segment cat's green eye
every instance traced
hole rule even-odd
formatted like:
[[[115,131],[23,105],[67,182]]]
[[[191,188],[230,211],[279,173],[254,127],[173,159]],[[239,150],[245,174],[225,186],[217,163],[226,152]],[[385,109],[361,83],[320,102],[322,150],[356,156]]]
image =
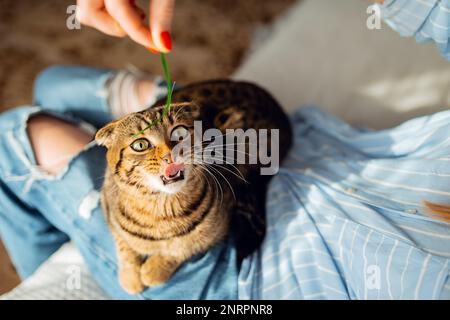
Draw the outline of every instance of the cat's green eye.
[[[138,152],[142,152],[150,148],[150,143],[147,139],[141,138],[136,140],[131,144],[131,147],[134,151]]]

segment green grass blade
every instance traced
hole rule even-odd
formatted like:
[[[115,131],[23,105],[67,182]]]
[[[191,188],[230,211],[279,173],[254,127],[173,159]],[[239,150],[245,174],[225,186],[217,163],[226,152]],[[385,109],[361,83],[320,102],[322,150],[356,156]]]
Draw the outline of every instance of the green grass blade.
[[[170,110],[171,101],[172,95],[172,84],[170,78],[169,70],[168,65],[166,58],[166,54],[164,53],[160,53],[160,57],[163,68],[165,80],[167,85],[167,95],[165,108],[163,113],[159,119],[155,119],[155,121],[151,121],[149,125],[142,130],[135,134],[133,137],[134,138],[142,134],[148,129],[162,122],[163,118],[163,117],[167,116]]]

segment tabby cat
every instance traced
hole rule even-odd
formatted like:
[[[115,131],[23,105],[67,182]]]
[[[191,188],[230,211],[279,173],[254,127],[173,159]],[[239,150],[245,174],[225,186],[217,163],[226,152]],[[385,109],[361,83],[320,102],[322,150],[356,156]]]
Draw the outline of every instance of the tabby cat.
[[[279,129],[279,159],[283,159],[291,145],[291,127],[287,117],[277,102],[265,90],[251,83],[222,80],[214,80],[188,85],[173,93],[170,112],[156,125],[144,131],[150,122],[163,114],[165,100],[158,101],[147,110],[131,114],[108,124],[97,132],[96,139],[99,144],[107,147],[107,166],[102,193],[102,207],[116,242],[119,268],[119,282],[126,291],[132,294],[140,293],[146,286],[153,286],[166,282],[182,263],[197,254],[204,252],[226,237],[231,228],[240,261],[258,247],[264,237],[265,227],[265,189],[270,176],[260,175],[260,164],[209,164],[194,162],[185,157],[174,159],[171,152],[179,142],[192,136],[194,121],[201,120],[203,129],[216,128],[224,134],[226,129]],[[179,137],[177,142],[170,139],[174,136]]]

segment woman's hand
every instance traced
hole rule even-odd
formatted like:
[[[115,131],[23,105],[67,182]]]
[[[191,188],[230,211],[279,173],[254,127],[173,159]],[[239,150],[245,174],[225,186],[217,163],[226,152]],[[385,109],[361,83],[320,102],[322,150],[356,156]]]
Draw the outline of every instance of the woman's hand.
[[[135,4],[135,0],[77,0],[77,18],[82,24],[93,27],[109,35],[120,37],[128,35],[131,39],[153,51],[168,52],[172,50],[171,36],[170,34],[175,0],[150,0],[150,22],[148,27],[145,22],[145,12]]]

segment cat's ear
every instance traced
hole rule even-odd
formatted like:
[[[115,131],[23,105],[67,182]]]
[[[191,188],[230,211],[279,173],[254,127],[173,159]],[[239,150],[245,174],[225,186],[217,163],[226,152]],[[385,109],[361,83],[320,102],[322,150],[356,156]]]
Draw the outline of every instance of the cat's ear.
[[[95,134],[95,139],[99,146],[100,145],[105,146],[108,148],[110,147],[114,138],[114,131],[117,125],[118,121],[114,121],[109,123],[105,126],[97,131],[96,136]]]
[[[190,103],[182,103],[172,104],[170,108],[170,110],[171,114],[175,116],[176,120],[184,119],[189,118],[197,119],[200,115],[200,107],[196,104],[192,102],[188,102]]]
[[[189,112],[193,118],[198,118],[200,115],[200,106],[194,103],[190,103],[188,107],[189,111]]]
[[[237,106],[230,106],[222,110],[215,116],[214,121],[214,126],[223,132],[226,129],[235,129],[244,127],[244,120],[245,122],[244,115],[245,117],[244,111],[240,110]]]

